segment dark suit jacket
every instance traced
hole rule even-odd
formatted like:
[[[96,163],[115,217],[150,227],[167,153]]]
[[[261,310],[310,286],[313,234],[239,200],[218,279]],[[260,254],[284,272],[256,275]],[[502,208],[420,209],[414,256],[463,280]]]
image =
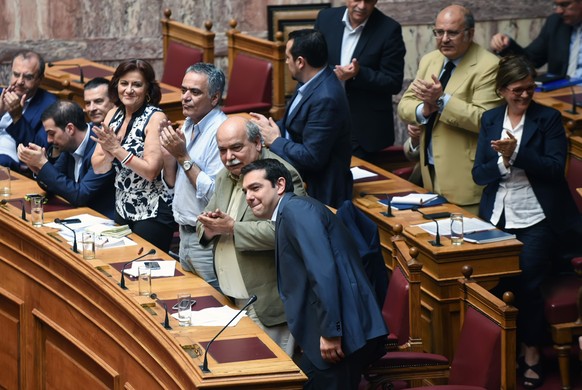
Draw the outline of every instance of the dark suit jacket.
[[[11,124],[6,130],[16,141],[17,145],[20,144],[28,145],[28,143],[32,142],[40,146],[48,147],[47,137],[41,121],[41,115],[51,104],[58,100],[56,96],[40,88],[39,88],[32,99],[21,119],[16,122]]]
[[[40,187],[49,192],[60,196],[76,207],[87,206],[101,213],[110,218],[114,219],[115,201],[115,189],[114,184],[115,172],[113,169],[104,174],[96,174],[93,169],[91,163],[91,159],[95,146],[95,142],[89,138],[85,150],[78,183],[74,179],[74,169],[75,161],[73,155],[67,152],[63,152],[59,157],[54,164],[46,163],[39,172],[37,176],[37,181]]]
[[[571,238],[580,232],[580,216],[569,191],[564,176],[567,151],[567,143],[560,113],[554,109],[532,102],[527,110],[522,138],[514,166],[525,170],[528,179],[550,225],[563,238]],[[501,138],[506,104],[483,113],[474,167],[472,171],[473,178],[477,184],[486,185],[482,197],[479,214],[481,218],[489,221],[492,213],[495,199],[501,177],[497,166],[498,154],[490,147],[490,142]]]
[[[309,197],[301,197],[287,192],[280,202],[276,219],[276,250],[279,293],[284,304],[288,324],[291,332],[311,362],[320,370],[331,366],[320,357],[320,337],[342,337],[342,348],[346,355],[357,351],[369,341],[388,333],[374,294],[364,270],[355,244],[344,226],[330,210],[321,203]]]
[[[569,61],[570,42],[572,30],[572,27],[563,23],[561,16],[557,14],[551,14],[547,19],[537,38],[524,49],[511,39],[509,47],[500,53],[504,56],[511,53],[525,55],[532,61],[536,68],[548,64],[548,73],[558,75],[565,75],[567,72]]]
[[[277,138],[270,147],[271,151],[283,158],[298,170],[307,186],[307,193],[311,196],[330,206],[337,208],[345,200],[352,198],[352,191],[353,181],[350,169],[351,156],[350,135],[350,117],[348,104],[342,87],[332,70],[326,67],[322,73],[310,83],[301,100],[290,115],[288,108],[283,119],[277,122],[283,136]],[[288,132],[290,139],[284,138]]]
[[[372,152],[380,150],[394,143],[394,123],[392,103],[392,95],[398,94],[402,88],[404,72],[404,58],[406,51],[402,36],[400,24],[375,8],[369,18],[351,57],[356,58],[360,65],[360,71],[356,77],[346,81],[345,86],[352,117],[352,131],[354,140],[367,151]],[[328,62],[332,68],[339,64],[341,59],[341,50],[344,28],[342,20],[346,7],[341,7],[324,9],[319,13],[314,27],[321,31],[326,40],[328,48]]]

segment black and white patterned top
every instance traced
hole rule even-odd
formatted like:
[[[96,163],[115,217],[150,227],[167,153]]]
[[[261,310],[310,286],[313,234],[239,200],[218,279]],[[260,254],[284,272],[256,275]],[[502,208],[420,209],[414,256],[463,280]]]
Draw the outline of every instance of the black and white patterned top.
[[[116,210],[122,218],[132,221],[138,221],[157,217],[159,197],[170,204],[172,195],[164,185],[159,175],[152,183],[142,177],[129,168],[122,165],[115,160],[116,176],[115,180],[116,194]],[[145,141],[145,129],[154,112],[162,111],[158,108],[150,105],[145,105],[133,114],[121,144],[124,149],[133,153],[136,157],[143,158]],[[110,123],[111,128],[118,132],[125,118],[125,112],[124,108],[119,108],[114,115]]]

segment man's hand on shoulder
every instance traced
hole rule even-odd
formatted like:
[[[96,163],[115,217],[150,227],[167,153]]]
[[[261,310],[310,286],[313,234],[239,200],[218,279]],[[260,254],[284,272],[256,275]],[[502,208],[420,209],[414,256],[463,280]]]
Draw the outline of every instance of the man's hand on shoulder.
[[[275,139],[281,137],[281,132],[279,128],[275,122],[271,117],[267,119],[264,115],[256,113],[250,113],[251,119],[259,128],[264,141],[265,146],[269,147],[273,143]]]

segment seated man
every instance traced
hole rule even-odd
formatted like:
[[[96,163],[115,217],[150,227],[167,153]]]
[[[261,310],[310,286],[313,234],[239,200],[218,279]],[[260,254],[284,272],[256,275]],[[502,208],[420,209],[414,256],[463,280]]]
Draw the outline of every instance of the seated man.
[[[373,361],[384,354],[384,341],[387,330],[373,291],[364,269],[356,245],[347,229],[327,207],[314,198],[294,195],[290,172],[279,161],[272,159],[261,159],[249,164],[242,169],[243,187],[247,202],[256,218],[275,220],[277,278],[279,291],[291,333],[303,351],[299,365],[309,378],[303,389],[357,389],[363,370]]]
[[[54,165],[48,162],[44,147],[31,143],[26,146],[22,143],[18,147],[18,158],[29,167],[36,176],[39,186],[48,192],[61,196],[74,206],[89,206],[110,218],[114,218],[114,197],[115,191],[113,182],[114,176],[113,170],[103,174],[96,174],[91,165],[91,158],[96,144],[90,137],[90,130],[85,121],[84,113],[80,106],[70,101],[57,101],[48,108],[41,117],[49,141],[62,152]]]
[[[37,53],[27,50],[23,50],[16,53],[13,59],[10,85],[1,91],[0,96],[0,165],[7,166],[16,170],[20,169],[17,153],[17,145],[21,143],[26,144],[33,141],[43,146],[47,145],[46,135],[42,128],[40,117],[44,110],[58,98],[39,87],[44,76],[45,63],[43,58]]]

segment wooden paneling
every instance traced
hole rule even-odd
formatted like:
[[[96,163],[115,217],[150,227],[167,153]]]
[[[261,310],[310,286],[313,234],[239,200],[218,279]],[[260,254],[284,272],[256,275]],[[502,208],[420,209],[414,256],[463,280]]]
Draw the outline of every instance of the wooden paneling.
[[[21,368],[21,361],[20,359],[22,347],[21,327],[22,323],[21,319],[23,302],[4,289],[0,287],[0,366],[6,374],[0,377],[0,388],[5,389],[16,389],[21,388],[21,384],[20,379],[22,375]]]

